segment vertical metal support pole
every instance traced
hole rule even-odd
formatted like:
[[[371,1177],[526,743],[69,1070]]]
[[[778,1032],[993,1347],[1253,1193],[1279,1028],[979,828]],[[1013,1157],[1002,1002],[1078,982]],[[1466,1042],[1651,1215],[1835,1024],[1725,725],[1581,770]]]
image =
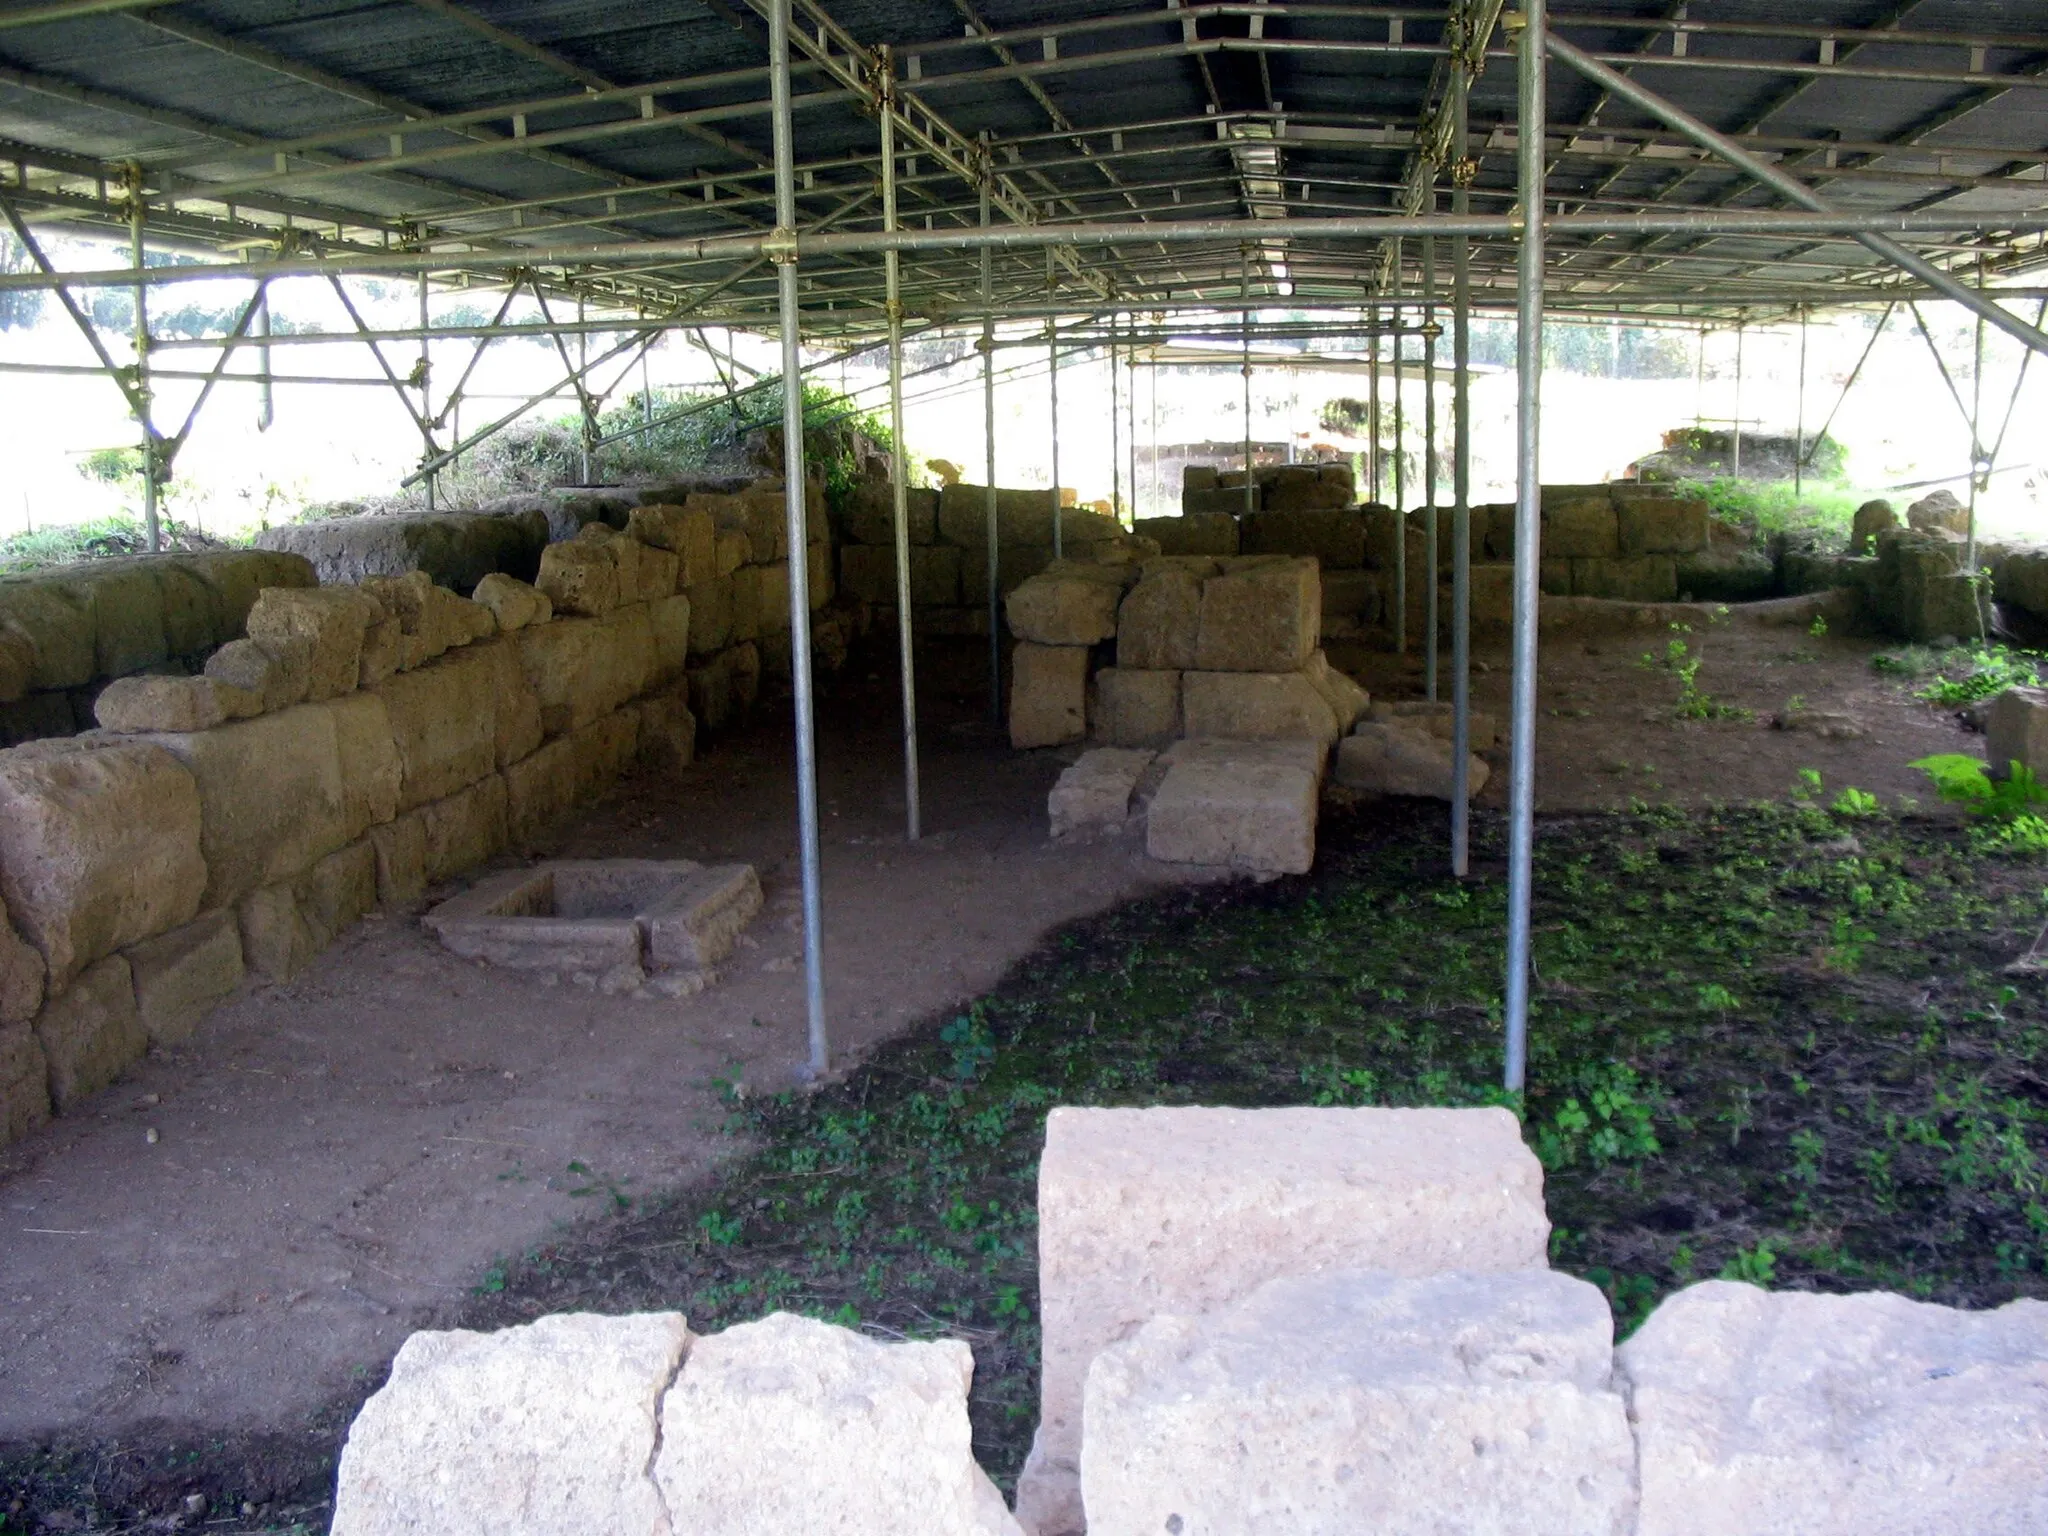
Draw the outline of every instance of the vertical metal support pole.
[[[1058,391],[1059,353],[1057,320],[1048,321],[1050,443],[1054,558],[1063,558],[1063,499],[1060,475],[1059,446],[1059,406]]]
[[[1695,426],[1704,425],[1704,395],[1705,349],[1708,328],[1703,324],[1697,329],[1695,349],[1696,379],[1695,396]]]
[[[1149,448],[1152,494],[1152,516],[1164,515],[1164,490],[1161,478],[1158,451],[1158,416],[1159,406],[1158,391],[1160,372],[1158,353],[1155,342],[1149,375],[1150,381],[1150,415]]]
[[[148,549],[155,553],[163,549],[159,513],[159,481],[160,465],[157,433],[153,424],[153,396],[149,375],[150,343],[146,285],[142,279],[145,262],[144,203],[139,166],[129,173],[131,261],[137,277],[133,292],[133,343],[135,351],[136,391],[140,401],[139,423],[142,438],[143,507],[144,527]]]
[[[1425,557],[1427,576],[1427,630],[1425,642],[1425,696],[1430,703],[1438,699],[1439,579],[1439,534],[1436,502],[1435,317],[1435,237],[1423,237],[1424,328],[1423,380],[1424,384],[1424,508],[1426,520]],[[1428,198],[1429,212],[1435,212],[1433,191]]]
[[[1391,481],[1395,516],[1395,622],[1397,654],[1406,655],[1408,631],[1407,515],[1403,462],[1404,416],[1402,398],[1402,349],[1404,344],[1402,310],[1398,302],[1401,268],[1400,241],[1394,243],[1395,303],[1393,310],[1391,381],[1393,392],[1393,445]]]
[[[649,359],[651,348],[642,350],[640,358],[642,377],[642,433],[643,451],[651,451],[653,443],[652,431],[654,414]]]
[[[1004,718],[1001,679],[1001,621],[998,495],[996,485],[995,391],[993,366],[994,334],[992,299],[992,248],[983,246],[979,260],[979,288],[982,307],[982,333],[981,337],[985,440],[985,515],[989,688],[990,720],[999,726]],[[979,194],[979,224],[985,229],[991,222],[992,172],[984,142]]]
[[[808,574],[808,537],[796,239],[797,222],[788,43],[790,0],[771,0],[769,49],[775,192],[779,314],[785,448],[784,460],[800,850],[810,1074],[817,1079],[828,1070],[830,1058],[823,987],[822,905]]]
[[[1972,389],[1970,415],[1970,451],[1971,467],[1966,525],[1966,544],[1963,573],[1973,578],[1977,573],[1977,506],[1980,489],[1988,488],[1984,451],[1980,429],[1985,337],[1985,318],[1980,312],[1975,320]],[[1983,606],[1981,602],[1973,602],[1979,621],[1979,638],[1983,638]],[[1982,289],[1985,272],[1981,256],[1977,271],[1977,286]]]
[[[1539,454],[1544,272],[1543,190],[1545,166],[1545,0],[1521,0],[1518,64],[1518,184],[1522,218],[1517,297],[1517,458],[1511,731],[1508,930],[1504,1012],[1505,1036],[1504,1086],[1512,1093],[1522,1093],[1526,1080],[1533,874],[1533,827],[1541,490]]]
[[[1121,477],[1122,449],[1120,438],[1121,430],[1121,402],[1118,377],[1118,346],[1119,316],[1113,312],[1110,317],[1110,337],[1108,349],[1108,364],[1109,368],[1112,484],[1111,515],[1121,523],[1123,512],[1123,503]]]
[[[892,249],[884,253],[885,301],[888,324],[889,414],[892,439],[892,482],[904,768],[906,838],[913,843],[921,837],[921,806],[909,539],[907,521],[908,466],[902,396],[903,359],[899,253]],[[891,92],[880,112],[883,218],[886,232],[898,229],[893,88],[893,55],[884,46],[884,77]]]
[[[1254,455],[1251,410],[1251,300],[1249,246],[1240,246],[1240,290],[1241,310],[1240,323],[1243,426],[1243,467],[1244,479],[1242,511],[1247,518],[1258,510],[1257,491],[1254,474]]]
[[[257,421],[259,432],[267,432],[274,423],[275,415],[271,360],[272,352],[266,341],[271,333],[271,324],[267,284],[259,289],[255,326],[256,334],[265,340],[259,347],[259,376],[261,380]]]
[[[1799,340],[1795,414],[1795,501],[1803,495],[1803,471],[1806,454],[1804,442],[1804,409],[1807,363],[1808,321],[1808,306],[1801,305],[1799,311]]]
[[[1742,321],[1738,321],[1736,332],[1736,360],[1732,433],[1732,476],[1739,479],[1741,472],[1742,434],[1742,399],[1744,376],[1744,353],[1745,327]]]
[[[417,286],[419,321],[421,333],[419,363],[420,415],[424,451],[430,461],[438,450],[432,434],[432,415],[430,401],[430,352],[427,334],[429,319],[429,299],[427,275],[423,271],[419,276]],[[436,509],[438,474],[429,473],[425,483],[427,506],[430,512]],[[590,482],[587,419],[584,432],[583,481]],[[587,364],[587,335],[584,339],[584,356]],[[579,320],[583,305],[579,297]]]
[[[1369,395],[1368,399],[1369,475],[1371,486],[1371,500],[1376,504],[1382,504],[1382,489],[1380,435],[1380,334],[1381,312],[1377,305],[1368,310]]]
[[[1469,873],[1470,625],[1471,534],[1469,497],[1470,437],[1468,378],[1470,290],[1469,238],[1461,235],[1453,239],[1453,581],[1452,614],[1453,656],[1453,789],[1451,805],[1451,857],[1454,876],[1463,878]],[[1459,216],[1469,212],[1469,185],[1474,168],[1468,158],[1468,78],[1461,60],[1453,69],[1453,178],[1452,211]]]
[[[1133,528],[1140,512],[1139,493],[1136,397],[1137,393],[1136,343],[1134,338],[1126,347],[1125,362],[1125,414],[1127,463],[1130,492],[1130,523]],[[1131,332],[1135,339],[1138,317],[1133,314]]]

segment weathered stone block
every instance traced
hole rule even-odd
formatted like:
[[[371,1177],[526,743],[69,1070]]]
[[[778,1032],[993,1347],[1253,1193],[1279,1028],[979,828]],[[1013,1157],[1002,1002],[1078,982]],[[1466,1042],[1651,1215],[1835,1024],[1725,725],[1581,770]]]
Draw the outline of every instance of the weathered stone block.
[[[1615,507],[1603,487],[1575,499],[1551,500],[1552,488],[1546,486],[1542,511],[1541,555],[1550,559],[1583,559],[1614,558],[1620,553],[1618,521]]]
[[[0,581],[0,625],[32,642],[34,659],[28,685],[40,691],[76,687],[92,682],[97,672],[95,626],[92,588],[65,581],[46,578],[23,577]]]
[[[1338,745],[1334,775],[1337,784],[1356,791],[1451,800],[1454,758],[1451,743],[1418,725],[1402,722],[1368,723],[1361,725]],[[1490,768],[1482,758],[1468,755],[1468,794],[1476,796],[1490,779]]]
[[[672,552],[628,540],[636,550],[637,574],[634,600],[645,603],[669,597],[674,594],[680,572],[680,557]],[[744,534],[721,534],[716,545],[715,565],[720,574],[744,561]],[[728,540],[738,540],[740,547],[729,568],[727,559],[732,550]]]
[[[1051,835],[1056,839],[1081,831],[1122,829],[1127,819],[1131,798],[1141,775],[1157,755],[1153,751],[1101,747],[1084,753],[1079,760],[1064,770],[1047,798]]]
[[[1965,536],[1969,528],[1969,508],[1946,488],[1936,490],[1908,506],[1905,515],[1906,526],[1917,531],[1928,532],[1943,531]]]
[[[227,642],[206,661],[205,675],[260,699],[263,712],[277,712],[305,700],[310,683],[310,646],[303,642],[273,642],[270,648],[246,638]]]
[[[1049,550],[1053,540],[1053,503],[1050,491],[1000,488],[995,491],[997,543],[1003,546],[1038,546]],[[988,542],[988,495],[985,487],[956,482],[941,489],[937,518],[939,539],[964,548],[985,548]]]
[[[548,743],[504,772],[507,790],[508,838],[517,845],[530,845],[574,806],[578,798],[577,751],[574,737],[562,737]],[[424,844],[422,840],[421,868],[424,874]]]
[[[163,662],[170,653],[164,626],[163,593],[155,574],[143,561],[118,560],[80,567],[75,579],[92,587],[96,673],[105,677],[117,677]]]
[[[1407,1275],[1546,1269],[1548,1232],[1540,1167],[1505,1109],[1191,1108],[1106,1109],[1057,1107],[1048,1115],[1038,1203],[1043,1380],[1039,1431],[1018,1489],[1018,1515],[1041,1532],[1078,1529],[1083,1381],[1096,1355],[1162,1313],[1196,1316],[1217,1312],[1270,1280],[1338,1269],[1368,1269]]]
[[[1375,723],[1393,723],[1420,730],[1445,742],[1453,740],[1455,725],[1455,705],[1448,701],[1406,700],[1371,704],[1366,715]],[[1487,711],[1468,710],[1468,748],[1475,753],[1491,750],[1500,739],[1497,716]]]
[[[758,700],[763,666],[759,648],[753,641],[733,646],[724,656],[734,707],[741,711],[751,710]],[[814,650],[825,670],[835,669],[828,661],[830,636],[836,633],[836,626],[821,624],[814,630]]]
[[[36,647],[30,636],[0,620],[0,704],[13,703],[23,698],[30,690],[36,669]]]
[[[1226,512],[1184,513],[1180,516],[1137,519],[1134,524],[1134,533],[1155,540],[1164,555],[1230,556],[1239,553],[1239,531],[1237,517]]]
[[[1677,593],[1675,560],[1669,555],[1646,555],[1629,558],[1597,559],[1572,559],[1571,564],[1571,589],[1574,596],[1645,602],[1675,601]]]
[[[685,506],[659,505],[636,507],[629,516],[626,533],[640,543],[673,553],[678,557],[675,582],[686,587],[716,576],[718,523],[711,512],[694,493]]]
[[[47,1057],[34,1031],[26,1023],[0,1024],[0,1147],[24,1137],[48,1121],[51,1111]]]
[[[734,710],[731,669],[724,652],[691,670],[686,677],[689,708],[705,728],[715,731],[723,729],[730,720]]]
[[[115,954],[88,967],[48,999],[33,1024],[48,1065],[50,1098],[60,1113],[113,1082],[147,1050],[148,1040],[140,1024],[128,961]]]
[[[206,653],[239,631],[239,624],[231,629],[224,624],[221,596],[194,571],[174,560],[153,559],[149,564],[162,594],[164,632],[167,651],[174,657],[191,657]]]
[[[833,1530],[860,1536],[916,1531],[934,1536],[1023,1536],[998,1492],[974,1460],[965,1401],[974,1366],[969,1346],[957,1340],[884,1343],[826,1323],[781,1313],[691,1341],[687,1363],[662,1401],[659,1445],[651,1470],[672,1529],[711,1536],[815,1529],[826,1510]]]
[[[550,600],[555,613],[596,618],[612,611],[620,603],[618,563],[603,543],[578,539],[549,545],[543,552],[536,585]]]
[[[18,935],[12,923],[0,913],[0,1025],[24,1024],[33,1017],[43,1001],[46,973],[46,966],[40,953]]]
[[[474,589],[473,600],[491,611],[501,633],[509,633],[536,624],[545,623],[553,616],[552,600],[536,587],[501,572],[494,572],[485,576]]]
[[[791,629],[791,595],[788,564],[784,561],[758,567],[761,587],[760,612],[760,625],[762,638],[776,635],[787,635]]]
[[[692,606],[689,643],[689,651],[692,658],[716,654],[731,642],[733,578],[726,575],[693,584],[687,594]],[[787,590],[784,586],[784,623],[786,628]]]
[[[291,880],[317,860],[350,841],[360,829],[351,826],[351,796],[343,778],[335,710],[311,704],[206,731],[148,737],[182,764],[196,786],[205,874],[204,906],[227,907],[260,886]],[[197,901],[174,921],[184,921],[200,909]],[[357,816],[370,802],[364,798],[354,803]],[[161,931],[172,923],[161,923],[146,932]]]
[[[1370,695],[1354,679],[1331,666],[1324,652],[1319,649],[1313,653],[1304,667],[1302,674],[1330,708],[1340,734],[1349,730],[1370,705]]]
[[[640,720],[637,736],[637,753],[640,763],[658,773],[674,773],[688,767],[694,759],[696,721],[687,706],[687,692],[685,688],[647,697],[639,705]],[[519,824],[519,808],[516,801],[510,807],[515,832]],[[508,795],[511,790],[508,773]]]
[[[873,546],[893,546],[895,514],[893,485],[888,481],[867,481],[860,484],[850,499],[847,511],[847,534],[853,541]],[[909,542],[915,546],[931,545],[936,537],[938,492],[908,486],[905,491],[905,516]]]
[[[657,1448],[660,1405],[692,1341],[680,1313],[652,1313],[621,1317],[566,1313],[489,1335],[465,1331],[414,1333],[398,1351],[386,1384],[362,1407],[342,1451],[331,1530],[335,1536],[387,1536],[430,1531],[446,1536],[578,1536],[594,1532],[666,1536],[673,1524],[649,1470]]]
[[[1986,761],[1991,772],[2004,774],[2015,761],[2048,781],[2048,689],[2033,687],[2011,687],[1997,695],[1991,702],[1987,720]]]
[[[49,741],[0,752],[0,889],[15,923],[45,959],[51,991],[61,991],[86,965],[128,944],[186,921],[197,914],[209,874],[202,852],[201,796],[191,774],[169,753],[137,739],[106,742]]]
[[[248,637],[277,657],[304,648],[307,667],[307,699],[318,701],[353,691],[357,685],[365,629],[384,614],[376,601],[352,589],[265,588],[250,611],[247,624]]]
[[[1859,556],[1874,554],[1876,538],[1881,533],[1901,526],[1899,515],[1888,500],[1877,498],[1864,503],[1857,508],[1853,518],[1848,553]]]
[[[1081,1478],[1090,1536],[1153,1536],[1160,1531],[1284,1531],[1312,1536],[1373,1532],[1483,1531],[1508,1536],[1623,1536],[1633,1531],[1635,1452],[1623,1399],[1610,1387],[1612,1320],[1604,1294],[1585,1282],[1542,1270],[1418,1277],[1346,1270],[1270,1281],[1219,1314],[1156,1316],[1131,1339],[1102,1351],[1087,1374]]]
[[[1629,1389],[1640,1451],[1640,1536],[1726,1536],[1757,1531],[1809,1533],[1813,1536],[1907,1536],[1911,1533],[2022,1533],[2048,1529],[2048,1306],[2024,1299],[1990,1312],[1965,1313],[1884,1294],[1814,1295],[1710,1280],[1670,1296],[1617,1352]]]
[[[1124,594],[1123,582],[1107,567],[1077,568],[1070,565],[1029,578],[1008,594],[1004,609],[1010,630],[1020,640],[1043,645],[1084,646],[1117,636],[1118,608]],[[1094,574],[1102,571],[1108,580]]]
[[[1249,497],[1245,493],[1240,475],[1233,484],[1204,489],[1184,489],[1181,499],[1183,517],[1256,515],[1262,504],[1261,489],[1255,485]]]
[[[124,950],[131,971],[139,1024],[153,1045],[174,1046],[189,1040],[200,1021],[241,984],[244,972],[240,937],[234,912],[214,911],[178,928]]]
[[[323,949],[377,904],[377,864],[373,843],[364,838],[317,862],[295,885],[294,896],[301,916],[312,939],[315,950]]]
[[[265,981],[282,984],[296,977],[316,956],[320,947],[299,908],[295,892],[296,881],[265,886],[246,896],[235,909],[240,943],[246,971]]]
[[[387,906],[406,906],[422,898],[427,887],[425,826],[421,813],[413,812],[371,829],[368,836],[374,853],[377,900]],[[559,741],[544,748],[506,771],[508,789],[544,755],[555,750],[568,754],[567,741]]]
[[[1681,600],[1727,602],[1759,601],[1777,594],[1777,570],[1769,555],[1759,550],[1725,547],[1717,547],[1675,560],[1674,583]]]
[[[853,601],[877,604],[894,604],[897,597],[895,551],[889,546],[850,544],[840,549],[842,587]]]
[[[1204,585],[1199,572],[1182,567],[1148,565],[1140,582],[1126,595],[1118,612],[1117,661],[1119,668],[1161,671],[1183,670],[1194,666],[1199,640]]]
[[[688,597],[679,595],[648,604],[649,630],[653,645],[653,662],[649,679],[649,686],[660,686],[681,676],[687,663],[692,604]]]
[[[386,681],[377,691],[385,705],[402,773],[397,809],[408,810],[445,797],[491,772],[497,762],[496,665],[472,652],[462,651]]]
[[[1050,546],[1005,546],[997,546],[998,566],[996,590],[1005,597],[1028,580],[1043,573],[1054,562]],[[955,552],[960,561],[962,602],[986,606],[990,589],[987,566],[987,550],[984,546]]]
[[[429,883],[445,880],[485,861],[505,847],[509,839],[508,796],[504,775],[493,773],[461,791],[418,809],[425,841],[425,870]]]
[[[1169,670],[1142,670],[1118,666],[1099,670],[1094,677],[1089,719],[1093,737],[1111,746],[1132,747],[1154,745],[1182,734],[1181,690],[1182,673]]]
[[[1147,818],[1147,854],[1163,862],[1216,865],[1260,873],[1305,873],[1313,864],[1319,784],[1314,774],[1302,768],[1257,756],[1211,755],[1174,761],[1153,798]],[[1188,674],[1183,682],[1191,686],[1197,674]]]
[[[1182,705],[1186,733],[1189,737],[1228,740],[1256,740],[1298,737],[1331,744],[1341,732],[1330,704],[1304,672],[1269,673],[1188,671],[1182,676]]]
[[[324,712],[332,723],[342,792],[342,831],[345,840],[355,838],[371,826],[390,820],[398,811],[403,769],[385,700],[377,692],[360,692],[310,707]]]
[[[406,659],[406,639],[400,621],[388,616],[367,625],[359,659],[357,688],[372,688],[401,669]]]
[[[569,618],[523,630],[513,637],[524,671],[538,701],[545,735],[553,737],[578,729],[633,696],[639,661],[654,665],[655,632],[650,622],[646,635],[648,647],[646,656],[621,654],[620,631],[590,618]],[[678,611],[664,606],[665,621],[674,619]]]
[[[1053,746],[1085,737],[1089,651],[1083,646],[1050,646],[1019,643],[1012,653],[1012,685],[1009,722],[1011,744],[1018,749]]]
[[[1229,570],[1203,584],[1194,667],[1206,671],[1286,672],[1300,668],[1319,644],[1321,603],[1319,573],[1313,559],[1281,560]]]
[[[1244,520],[1241,531],[1241,550],[1247,554],[1269,553],[1314,557],[1325,571],[1362,568],[1365,560],[1366,521],[1363,512],[1340,505],[1319,509],[1273,510],[1269,491],[1267,509]]]
[[[1326,571],[1321,572],[1321,612],[1325,626],[1333,619],[1348,619],[1363,624],[1373,622],[1379,615],[1379,584],[1373,573],[1362,570]]]
[[[1630,496],[1617,503],[1616,510],[1619,553],[1624,556],[1692,554],[1705,549],[1708,544],[1708,503],[1701,498]]]
[[[261,697],[209,677],[141,675],[114,679],[94,700],[95,715],[102,728],[117,733],[205,730],[231,719],[247,718],[263,712]]]

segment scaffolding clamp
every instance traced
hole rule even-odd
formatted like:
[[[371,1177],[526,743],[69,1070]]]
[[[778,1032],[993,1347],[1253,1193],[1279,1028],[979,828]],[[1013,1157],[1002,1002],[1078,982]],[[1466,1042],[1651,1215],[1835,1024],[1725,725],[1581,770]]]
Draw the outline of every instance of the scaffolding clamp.
[[[798,259],[798,239],[796,231],[789,227],[779,225],[761,237],[760,252],[777,266],[794,265]]]

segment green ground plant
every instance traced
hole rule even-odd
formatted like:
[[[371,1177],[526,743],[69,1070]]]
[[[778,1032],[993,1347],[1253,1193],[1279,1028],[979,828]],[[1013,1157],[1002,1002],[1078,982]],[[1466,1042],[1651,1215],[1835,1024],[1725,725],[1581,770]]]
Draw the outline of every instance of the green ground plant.
[[[1856,508],[1879,493],[1857,489],[1841,481],[1809,476],[1796,496],[1791,480],[1767,481],[1729,477],[1679,484],[1678,494],[1706,499],[1713,517],[1763,537],[1776,533],[1812,532],[1847,539]]]
[[[812,1095],[728,1093],[726,1115],[736,1152],[714,1184],[667,1198],[640,1198],[629,1212],[535,1249],[507,1267],[502,1290],[472,1297],[464,1323],[490,1327],[561,1309],[677,1307],[706,1331],[783,1307],[896,1336],[956,1335],[973,1345],[976,1454],[1003,1482],[1014,1476],[1030,1437],[1038,1387],[1034,1195],[1045,1113],[1053,1104],[1507,1105],[1545,1167],[1554,1264],[1602,1287],[1624,1332],[1673,1288],[1717,1273],[1755,1283],[1834,1291],[1880,1288],[1971,1307],[2048,1292],[2048,1020],[2040,981],[2003,975],[2048,921],[2048,857],[2024,849],[1993,857],[1949,821],[1897,819],[1844,793],[1827,805],[1817,772],[1788,804],[1546,819],[1538,830],[1530,1091],[1518,1100],[1499,1089],[1503,889],[1499,874],[1459,883],[1446,874],[1441,816],[1422,809],[1330,814],[1321,829],[1317,871],[1298,880],[1169,894],[1069,926],[980,1000],[879,1048],[843,1081]],[[1475,826],[1474,868],[1500,870],[1504,826],[1483,816]]]
[[[1878,653],[1872,659],[1873,668],[1881,673],[1916,680],[1920,685],[1913,690],[1917,698],[1942,706],[1966,705],[2016,686],[2039,686],[2042,655],[1994,643],[1941,649],[1916,645]]]

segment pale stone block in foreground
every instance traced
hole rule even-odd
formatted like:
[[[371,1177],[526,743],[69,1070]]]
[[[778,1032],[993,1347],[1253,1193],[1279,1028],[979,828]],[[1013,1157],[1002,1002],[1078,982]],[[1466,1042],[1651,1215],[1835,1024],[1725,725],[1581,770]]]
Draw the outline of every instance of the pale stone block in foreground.
[[[677,1536],[751,1536],[816,1531],[848,1536],[1022,1536],[997,1490],[973,1459],[966,1400],[973,1369],[971,1350],[962,1341],[883,1343],[816,1321],[781,1313],[693,1341],[688,1363],[662,1403],[660,1448],[652,1469]]]
[[[1009,629],[1021,640],[1047,645],[1087,645],[1116,636],[1118,608],[1123,595],[1121,581],[1096,579],[1080,574],[1047,572],[1030,578],[1010,592],[1004,602]]]
[[[1318,777],[1304,768],[1250,754],[1215,754],[1174,760],[1152,801],[1147,817],[1147,854],[1163,862],[1218,865],[1260,873],[1305,873],[1313,864],[1319,791]]]
[[[102,728],[117,733],[199,730],[262,713],[262,696],[209,676],[185,677],[142,675],[115,679],[95,699],[95,717]]]
[[[384,616],[377,601],[351,588],[266,588],[260,593],[245,622],[248,638],[276,656],[303,648],[307,659],[307,698],[317,701],[353,691],[358,683],[363,638],[368,625]]]
[[[1505,1109],[1197,1108],[1101,1109],[1060,1107],[1049,1113],[1038,1200],[1043,1365],[1040,1427],[1018,1491],[1019,1517],[1043,1536],[1078,1530],[1082,1386],[1096,1354],[1162,1313],[1201,1315],[1228,1306],[1269,1280],[1332,1268],[1383,1270],[1402,1275],[1544,1269],[1548,1234],[1540,1166],[1522,1142],[1515,1118]]]
[[[552,616],[552,601],[539,589],[502,572],[490,572],[474,588],[473,600],[489,609],[495,618],[500,632],[507,633],[536,624],[547,622]]]
[[[1321,595],[1319,570],[1315,559],[1271,558],[1237,565],[1203,584],[1196,654],[1191,665],[1205,671],[1285,672],[1302,667],[1317,647],[1320,635]]]
[[[576,539],[549,545],[543,552],[536,585],[548,597],[555,613],[595,617],[609,612],[619,604],[618,566],[601,543]]]
[[[1106,747],[1091,750],[1062,772],[1047,800],[1051,834],[1056,839],[1083,830],[1118,830],[1125,824],[1138,780],[1157,754],[1149,750]]]
[[[2012,687],[1998,694],[1991,703],[1986,724],[1986,760],[1991,773],[2008,773],[2011,763],[2018,762],[2040,776],[2048,775],[2048,688]]]
[[[1964,1313],[1887,1294],[1820,1297],[1710,1280],[1668,1298],[1617,1354],[1629,1387],[1640,1450],[1641,1536],[2008,1536],[2048,1531],[2048,1304],[2024,1299],[1987,1313]]]
[[[358,1413],[340,1459],[332,1536],[593,1536],[669,1536],[671,1524],[648,1471],[657,1441],[657,1414],[691,1339],[681,1314],[657,1313],[614,1318],[575,1314],[555,1316],[490,1335],[464,1331],[414,1333],[397,1353],[389,1380]]]
[[[1431,1536],[1450,1531],[1512,1536],[1623,1536],[1633,1524],[1635,1452],[1623,1400],[1610,1386],[1612,1319],[1604,1294],[1585,1282],[1544,1270],[1417,1277],[1342,1270],[1269,1282],[1227,1310],[1204,1317],[1164,1314],[1097,1356],[1087,1375],[1081,1479],[1089,1536],[1151,1536],[1170,1531],[1261,1536]]]
[[[1178,671],[1195,665],[1202,601],[1202,581],[1200,572],[1169,563],[1156,569],[1148,566],[1142,579],[1123,600],[1118,614],[1117,667],[1140,671]]]

